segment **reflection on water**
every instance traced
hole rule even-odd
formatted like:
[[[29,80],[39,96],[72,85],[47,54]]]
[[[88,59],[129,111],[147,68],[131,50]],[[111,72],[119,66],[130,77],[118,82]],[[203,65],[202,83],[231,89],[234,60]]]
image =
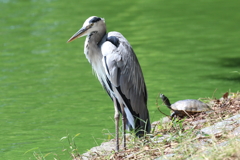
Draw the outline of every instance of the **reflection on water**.
[[[33,151],[45,154],[54,152],[63,159],[70,157],[67,151],[63,152],[70,145],[66,142],[59,142],[60,138],[69,134],[73,136],[80,133],[75,139],[78,149],[81,153],[108,138],[108,133],[114,133],[113,115],[114,111],[112,102],[100,85],[98,81],[92,74],[92,70],[83,53],[84,38],[79,39],[70,44],[65,43],[82,25],[86,18],[93,15],[104,17],[107,24],[108,31],[116,30],[121,32],[126,37],[133,47],[142,67],[147,85],[149,101],[148,105],[152,122],[157,120],[162,116],[156,109],[156,99],[161,92],[168,96],[172,102],[182,99],[205,97],[219,97],[227,91],[238,91],[240,84],[239,63],[239,18],[237,2],[226,1],[197,2],[193,3],[188,0],[180,1],[152,1],[151,3],[142,1],[134,2],[121,2],[86,1],[79,3],[78,1],[62,2],[56,0],[23,2],[15,1],[1,1],[1,36],[0,40],[2,45],[0,55],[0,109],[2,134],[1,139],[1,158],[6,159],[14,159],[17,154],[19,159],[25,159],[32,156]],[[159,101],[162,109],[168,114],[169,110]]]

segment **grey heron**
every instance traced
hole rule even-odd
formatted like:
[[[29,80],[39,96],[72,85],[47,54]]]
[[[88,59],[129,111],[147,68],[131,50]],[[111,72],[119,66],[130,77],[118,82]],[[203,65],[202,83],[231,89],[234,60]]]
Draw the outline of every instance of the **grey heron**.
[[[76,32],[67,42],[70,42],[80,37],[87,36],[85,41],[84,48],[84,53],[89,62],[92,66],[93,70],[101,84],[107,92],[110,97],[114,103],[115,114],[114,115],[115,122],[116,142],[116,150],[119,151],[119,117],[120,113],[122,114],[123,130],[123,137],[124,149],[126,149],[126,134],[125,130],[134,130],[137,136],[142,136],[146,133],[149,133],[151,129],[149,114],[147,107],[147,92],[145,83],[141,68],[139,64],[138,60],[130,44],[121,33],[115,31],[107,33],[106,30],[105,20],[103,18],[92,16],[87,19],[84,23],[81,29]]]

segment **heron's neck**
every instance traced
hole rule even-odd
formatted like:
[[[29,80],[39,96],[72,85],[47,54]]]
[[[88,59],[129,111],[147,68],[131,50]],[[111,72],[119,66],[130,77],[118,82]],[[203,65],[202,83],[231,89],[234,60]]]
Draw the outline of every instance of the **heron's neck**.
[[[101,80],[104,72],[104,68],[102,64],[102,59],[101,46],[104,41],[105,38],[106,40],[106,31],[105,34],[99,35],[101,34],[95,33],[90,34],[92,35],[88,35],[85,41],[85,46],[84,51],[85,55],[89,62],[92,66],[93,70],[96,74],[100,82]]]
[[[96,31],[91,33],[91,34],[87,36],[89,37],[87,37],[89,42],[87,43],[93,44],[97,44],[98,45],[102,40],[106,34],[106,29],[105,31],[101,33]]]
[[[87,36],[87,37],[85,41],[85,45],[84,52],[86,56],[86,57],[91,65],[95,60],[97,61],[102,59],[102,55],[100,46],[101,46],[103,39],[105,36],[106,32],[103,34],[99,34],[98,32],[94,32]]]

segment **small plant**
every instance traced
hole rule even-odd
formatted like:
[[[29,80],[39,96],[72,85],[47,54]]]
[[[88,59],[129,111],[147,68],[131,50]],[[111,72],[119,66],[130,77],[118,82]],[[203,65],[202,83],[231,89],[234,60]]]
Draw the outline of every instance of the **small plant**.
[[[24,155],[28,153],[33,151],[33,153],[34,159],[39,160],[46,160],[47,157],[51,155],[53,156],[54,160],[56,160],[55,155],[56,157],[56,154],[52,152],[45,154],[44,155],[38,147],[35,148],[33,148],[25,152]]]
[[[61,138],[60,141],[62,141],[67,140],[69,145],[68,147],[64,147],[64,150],[62,151],[67,151],[72,157],[74,159],[79,159],[81,156],[77,148],[77,146],[74,139],[81,134],[80,133],[76,134],[76,135],[72,137],[68,134],[68,135]]]

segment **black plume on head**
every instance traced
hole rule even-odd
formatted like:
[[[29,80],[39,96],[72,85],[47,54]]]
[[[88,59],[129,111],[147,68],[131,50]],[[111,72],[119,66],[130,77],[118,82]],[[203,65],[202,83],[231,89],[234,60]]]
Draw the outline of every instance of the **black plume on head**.
[[[90,23],[94,23],[101,20],[102,19],[98,17],[94,17],[88,22]]]

